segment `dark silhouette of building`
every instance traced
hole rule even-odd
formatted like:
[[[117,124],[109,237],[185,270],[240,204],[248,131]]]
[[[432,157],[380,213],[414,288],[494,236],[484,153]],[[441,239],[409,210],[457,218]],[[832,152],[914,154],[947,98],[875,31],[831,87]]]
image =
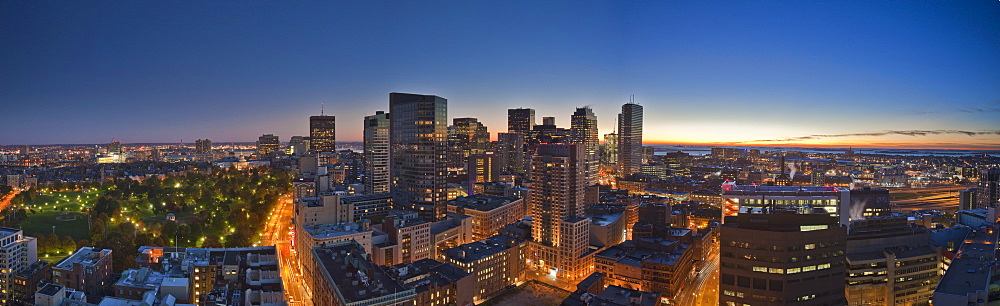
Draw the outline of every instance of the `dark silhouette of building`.
[[[783,210],[772,210],[762,213],[741,213],[737,216],[726,217],[720,229],[720,305],[787,305],[791,304],[814,305],[845,305],[845,276],[846,228],[839,226],[837,218],[824,213],[814,214],[807,211]]]

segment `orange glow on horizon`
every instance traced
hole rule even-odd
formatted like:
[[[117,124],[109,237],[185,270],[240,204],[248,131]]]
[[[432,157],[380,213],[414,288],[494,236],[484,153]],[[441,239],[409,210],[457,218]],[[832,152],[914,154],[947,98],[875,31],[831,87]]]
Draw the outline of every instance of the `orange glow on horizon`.
[[[814,148],[847,148],[849,147],[857,149],[913,149],[917,150],[921,149],[926,150],[942,149],[959,150],[1000,150],[1000,144],[985,144],[937,145],[933,142],[922,143],[914,142],[909,143],[897,142],[886,142],[882,143],[869,141],[863,142],[835,142],[813,143],[791,142],[691,142],[661,140],[652,140],[642,142],[646,145],[678,145],[701,146],[753,147],[791,147]]]

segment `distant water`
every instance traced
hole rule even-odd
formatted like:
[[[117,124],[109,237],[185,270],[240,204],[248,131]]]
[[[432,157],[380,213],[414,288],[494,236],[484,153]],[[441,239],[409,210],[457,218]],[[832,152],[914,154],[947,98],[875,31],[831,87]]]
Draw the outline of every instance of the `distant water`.
[[[655,155],[664,155],[668,152],[681,151],[693,155],[707,155],[711,153],[711,148],[716,147],[741,148],[748,149],[757,149],[762,152],[787,151],[797,151],[807,153],[844,153],[848,148],[813,148],[791,147],[752,147],[712,146],[684,145],[648,145],[656,149]],[[985,154],[996,155],[1000,155],[1000,151],[994,150],[954,150],[932,149],[854,149],[855,154],[874,154],[908,156],[968,156]]]

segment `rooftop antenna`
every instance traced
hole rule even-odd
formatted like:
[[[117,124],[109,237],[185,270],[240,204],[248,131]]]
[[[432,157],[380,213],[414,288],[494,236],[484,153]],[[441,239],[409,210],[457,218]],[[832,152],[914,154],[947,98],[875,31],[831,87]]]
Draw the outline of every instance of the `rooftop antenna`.
[[[324,114],[325,108],[325,103],[321,103],[321,116],[325,115]]]

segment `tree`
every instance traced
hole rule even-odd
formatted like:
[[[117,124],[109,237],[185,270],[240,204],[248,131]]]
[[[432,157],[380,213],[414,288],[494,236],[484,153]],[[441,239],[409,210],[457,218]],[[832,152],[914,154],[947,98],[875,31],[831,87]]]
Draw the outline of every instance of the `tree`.
[[[215,235],[207,235],[204,240],[201,247],[204,248],[220,248],[224,246],[221,242],[219,236]]]
[[[67,235],[62,238],[60,246],[60,249],[68,253],[71,253],[77,250],[77,246],[76,242],[71,236]]]

